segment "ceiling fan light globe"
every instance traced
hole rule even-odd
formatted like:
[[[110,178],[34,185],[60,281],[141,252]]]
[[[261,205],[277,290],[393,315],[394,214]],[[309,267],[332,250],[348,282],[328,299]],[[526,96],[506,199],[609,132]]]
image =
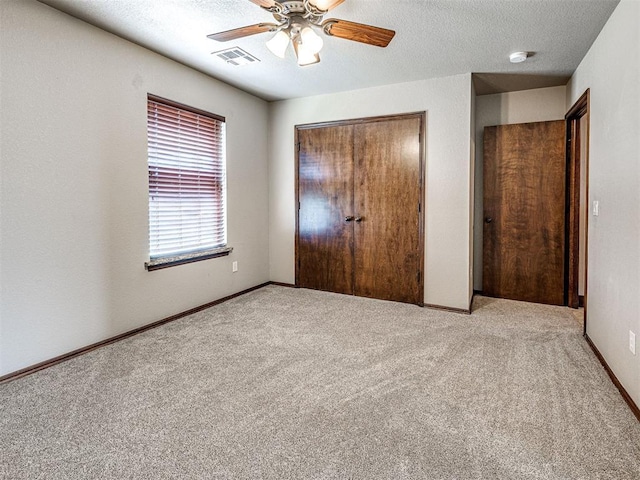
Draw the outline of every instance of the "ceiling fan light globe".
[[[311,54],[310,56],[300,57],[298,59],[298,65],[302,67],[302,66],[306,66],[318,63],[320,62],[320,59],[318,54]]]
[[[280,30],[268,41],[266,43],[267,48],[275,55],[281,58],[285,58],[285,54],[289,43],[289,37],[284,31]]]
[[[315,52],[314,52],[306,45],[300,41],[294,42],[295,51],[299,67],[300,66],[304,66],[314,64],[320,61],[319,55]]]
[[[319,53],[323,46],[323,39],[313,31],[311,27],[306,27],[302,29],[300,35],[302,44],[311,51],[315,54]]]
[[[344,0],[312,0],[311,3],[314,4],[316,8],[322,11],[327,11],[334,8],[344,2]]]

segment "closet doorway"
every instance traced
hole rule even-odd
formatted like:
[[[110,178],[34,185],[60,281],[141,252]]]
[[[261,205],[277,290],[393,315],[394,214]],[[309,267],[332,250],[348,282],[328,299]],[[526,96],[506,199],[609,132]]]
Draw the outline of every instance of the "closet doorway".
[[[422,305],[424,288],[424,207],[423,143],[424,113],[411,114],[296,126],[297,161],[296,166],[296,285],[300,287]]]

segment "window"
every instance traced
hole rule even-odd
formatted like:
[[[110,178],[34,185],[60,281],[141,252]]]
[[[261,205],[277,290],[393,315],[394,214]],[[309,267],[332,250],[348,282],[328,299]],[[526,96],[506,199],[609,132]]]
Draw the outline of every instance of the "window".
[[[225,118],[156,97],[149,94],[147,112],[149,195],[149,238],[150,260],[146,265],[148,271],[229,254],[232,249],[226,245],[225,179]]]

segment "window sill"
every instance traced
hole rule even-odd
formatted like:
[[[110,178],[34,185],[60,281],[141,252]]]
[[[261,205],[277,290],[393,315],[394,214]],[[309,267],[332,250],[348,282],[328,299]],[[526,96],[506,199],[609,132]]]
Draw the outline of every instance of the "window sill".
[[[221,247],[219,248],[168,257],[164,257],[152,259],[148,262],[145,262],[145,268],[149,271],[157,270],[179,265],[196,262],[229,255],[233,251],[233,247]]]

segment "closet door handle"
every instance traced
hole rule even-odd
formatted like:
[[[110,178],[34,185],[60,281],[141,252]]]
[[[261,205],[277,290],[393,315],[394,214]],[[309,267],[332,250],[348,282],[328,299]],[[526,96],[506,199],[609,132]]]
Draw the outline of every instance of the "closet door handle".
[[[360,223],[363,219],[362,217],[358,216],[355,218],[355,222]]]
[[[344,217],[345,222],[350,222],[355,219],[354,218],[353,216],[345,216],[345,219]]]

